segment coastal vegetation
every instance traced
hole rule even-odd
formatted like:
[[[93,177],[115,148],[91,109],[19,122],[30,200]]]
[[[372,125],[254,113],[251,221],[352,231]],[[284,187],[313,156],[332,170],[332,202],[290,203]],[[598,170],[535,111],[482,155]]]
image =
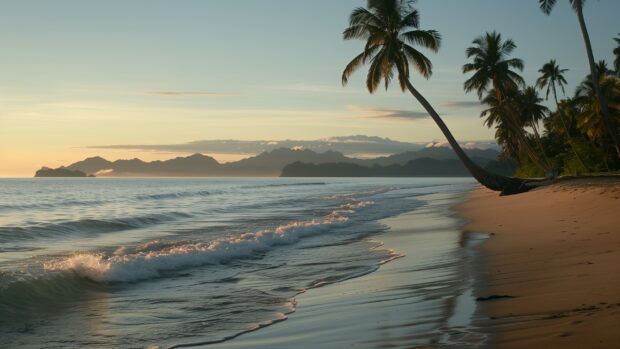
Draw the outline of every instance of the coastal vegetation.
[[[347,65],[342,75],[342,83],[346,85],[352,73],[367,62],[369,66],[366,81],[367,90],[373,94],[382,82],[386,89],[395,78],[402,91],[409,91],[437,124],[453,149],[474,178],[488,188],[508,193],[527,191],[533,178],[554,178],[560,175],[583,175],[595,173],[616,173],[620,168],[620,142],[618,125],[620,121],[620,37],[612,39],[619,45],[614,51],[615,58],[613,71],[605,61],[595,62],[583,12],[584,0],[569,0],[577,16],[584,41],[590,70],[590,74],[583,79],[572,96],[567,96],[565,87],[568,83],[564,75],[569,69],[562,68],[555,57],[541,65],[539,78],[530,86],[520,74],[525,66],[525,61],[513,56],[518,44],[495,31],[488,32],[474,39],[466,54],[468,60],[462,69],[464,74],[468,74],[463,86],[466,92],[476,92],[484,109],[481,114],[484,125],[495,130],[495,139],[501,147],[500,160],[513,162],[517,165],[516,177],[501,176],[485,170],[469,159],[434,108],[408,80],[413,69],[428,79],[432,74],[432,63],[416,46],[437,52],[442,38],[438,31],[419,29],[419,13],[413,6],[414,1],[396,0],[368,0],[367,7],[354,9],[349,18],[349,26],[343,33],[344,40],[357,39],[366,40],[364,50]],[[550,14],[556,0],[539,0],[540,9],[546,14]],[[552,95],[555,106],[550,109],[542,103]],[[539,92],[544,92],[544,101]]]
[[[349,27],[344,30],[343,35],[344,40],[358,39],[366,41],[363,51],[355,57],[345,68],[342,75],[342,83],[346,86],[351,75],[364,64],[369,63],[369,67],[366,80],[366,87],[372,95],[382,83],[387,90],[392,80],[396,79],[402,91],[408,91],[423,107],[440,129],[455,152],[473,177],[487,188],[508,194],[527,191],[524,180],[503,176],[486,171],[469,158],[434,108],[410,81],[411,71],[416,71],[428,79],[432,74],[432,62],[417,47],[437,52],[441,43],[441,36],[438,31],[420,29],[419,12],[412,5],[411,1],[391,0],[368,0],[366,8],[361,7],[354,9],[349,18]]]

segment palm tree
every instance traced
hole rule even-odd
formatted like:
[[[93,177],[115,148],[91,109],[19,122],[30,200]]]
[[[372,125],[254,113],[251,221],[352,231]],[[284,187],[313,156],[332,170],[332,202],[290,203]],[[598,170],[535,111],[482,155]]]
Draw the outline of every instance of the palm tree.
[[[556,84],[562,89],[563,96],[565,92],[564,86],[567,82],[563,74],[569,70],[567,69],[561,69],[557,64],[555,59],[551,59],[548,63],[545,63],[539,71],[542,75],[537,79],[536,86],[542,90],[546,87],[546,100],[548,100],[550,92],[552,90],[557,110],[559,110],[559,104],[557,95]],[[582,166],[586,169],[588,169],[579,154],[575,146],[571,140],[569,130],[562,113],[558,113],[558,117],[561,122],[567,137],[567,141],[576,157]]]
[[[473,42],[474,46],[467,48],[466,52],[467,58],[471,58],[473,62],[463,65],[463,73],[473,72],[472,76],[464,82],[464,91],[469,92],[476,90],[479,98],[492,88],[499,103],[508,95],[512,93],[525,84],[522,77],[512,69],[523,70],[523,61],[517,58],[508,58],[517,45],[510,39],[504,41],[500,33],[493,31],[476,38]],[[517,111],[512,108],[501,108],[506,115],[504,122],[508,127],[514,128],[513,133],[518,139],[521,147],[535,164],[545,172],[550,171],[550,166],[542,160],[532,148],[524,133],[518,131],[523,125],[519,125]]]
[[[386,90],[396,71],[396,77],[403,93],[407,89],[425,109],[441,130],[451,146],[468,170],[477,181],[488,188],[507,194],[522,192],[528,190],[523,180],[496,175],[486,171],[469,159],[439,115],[430,104],[409,81],[411,66],[427,79],[432,75],[432,62],[414,46],[419,46],[435,51],[439,50],[441,38],[437,31],[419,29],[419,12],[411,6],[411,2],[403,0],[367,0],[367,8],[360,7],[353,10],[349,19],[349,26],[343,32],[344,40],[357,39],[366,40],[364,50],[347,65],[342,74],[342,84],[346,85],[352,73],[366,63],[370,64],[366,80],[367,89],[371,93],[375,92],[383,80]]]
[[[502,148],[503,153],[514,160],[521,165],[521,155],[522,145],[519,139],[524,136],[525,131],[523,127],[516,128],[509,126],[506,110],[510,109],[513,110],[517,107],[513,92],[501,99],[498,98],[498,94],[493,89],[482,99],[482,103],[488,107],[481,112],[480,117],[485,119],[483,124],[489,128],[495,128],[495,139]],[[516,134],[521,133],[521,135]]]
[[[546,100],[548,100],[550,92],[553,92],[555,102],[557,107],[558,103],[556,84],[562,89],[562,93],[565,94],[564,86],[567,82],[564,77],[564,73],[568,71],[568,69],[560,69],[557,64],[555,59],[551,59],[548,63],[545,63],[539,71],[542,75],[537,79],[536,86],[542,90],[546,87]]]
[[[620,137],[614,122],[611,117],[607,102],[604,95],[601,91],[600,82],[595,73],[595,60],[593,54],[592,48],[583,13],[583,7],[585,0],[569,0],[570,4],[576,13],[578,18],[579,23],[586,49],[591,74],[593,78],[595,92],[601,109],[601,116],[613,142],[617,155],[620,159]],[[549,15],[557,1],[558,0],[539,0],[539,5],[541,9],[545,14]]]
[[[614,66],[616,73],[617,76],[620,77],[620,34],[618,34],[618,38],[614,38],[614,40],[618,46],[613,50],[614,56],[615,54]]]
[[[601,106],[599,101],[596,97],[596,92],[594,80],[589,74],[584,81],[576,88],[576,99],[580,107],[580,111],[577,122],[578,128],[592,140],[600,144],[603,142],[606,126],[603,121],[599,116],[601,112]],[[610,112],[615,122],[620,122],[620,80],[614,77],[604,61],[600,61],[596,67],[596,76],[600,82],[600,90],[610,103]]]
[[[527,86],[522,92],[518,94],[518,110],[523,120],[523,123],[533,129],[536,141],[546,162],[548,162],[546,153],[545,152],[538,129],[539,122],[544,120],[549,109],[541,104],[542,100],[539,96],[535,87]]]

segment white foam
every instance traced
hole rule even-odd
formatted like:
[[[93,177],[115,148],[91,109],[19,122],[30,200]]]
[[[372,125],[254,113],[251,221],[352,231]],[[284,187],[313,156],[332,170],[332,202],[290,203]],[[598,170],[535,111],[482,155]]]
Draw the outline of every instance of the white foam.
[[[267,251],[275,246],[291,244],[306,236],[318,234],[327,231],[335,226],[346,224],[349,220],[349,216],[355,212],[351,209],[336,209],[323,218],[304,221],[298,221],[282,225],[274,229],[246,233],[238,235],[219,238],[208,242],[192,242],[173,245],[163,243],[159,241],[152,242],[136,248],[119,248],[112,254],[108,255],[100,253],[80,253],[60,260],[44,263],[45,270],[69,271],[98,282],[129,282],[158,277],[162,271],[179,269],[187,267],[218,263],[232,259],[248,257],[259,252]],[[372,202],[362,202],[351,205],[361,207],[368,206]]]

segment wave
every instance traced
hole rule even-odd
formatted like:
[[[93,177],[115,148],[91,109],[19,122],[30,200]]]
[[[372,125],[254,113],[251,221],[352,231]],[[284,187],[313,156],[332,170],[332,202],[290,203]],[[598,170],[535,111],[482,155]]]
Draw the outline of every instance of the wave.
[[[0,320],[0,324],[5,320],[14,319],[14,317],[24,316],[28,316],[33,313],[38,314],[42,311],[49,310],[54,312],[54,308],[62,307],[63,303],[74,301],[79,298],[86,297],[92,292],[102,289],[102,285],[93,282],[83,278],[68,274],[50,274],[37,277],[26,277],[22,275],[18,276],[0,273]]]
[[[158,200],[163,199],[180,198],[187,197],[204,196],[208,196],[212,194],[210,191],[188,191],[184,192],[179,192],[165,193],[146,195],[140,195],[136,196],[136,199],[141,200]]]
[[[85,219],[55,223],[39,224],[24,226],[8,226],[0,227],[0,243],[4,243],[11,242],[44,238],[55,238],[61,236],[80,234],[96,234],[121,231],[139,228],[184,218],[191,217],[189,214],[182,212],[168,212],[162,213],[122,218],[104,220],[98,219]]]
[[[305,186],[318,186],[325,185],[328,183],[322,182],[304,182],[302,183],[281,183],[269,184],[259,185],[243,186],[240,188],[247,189],[265,188],[278,187],[284,187]]]
[[[174,243],[158,240],[133,248],[121,248],[111,254],[99,253],[78,253],[63,259],[44,263],[44,268],[49,271],[69,271],[88,279],[99,282],[134,282],[151,278],[160,277],[162,272],[210,264],[222,263],[235,259],[250,258],[280,245],[290,245],[305,237],[320,234],[348,223],[353,210],[336,209],[322,218],[303,221],[296,221],[281,225],[275,228],[223,237],[210,241],[190,241]],[[358,207],[363,207],[373,204],[368,201]]]
[[[45,209],[61,207],[80,206],[94,206],[106,203],[106,201],[96,200],[60,200],[62,201],[46,202],[42,202],[26,204],[0,204],[0,211],[8,211],[17,210],[19,211],[37,209]]]

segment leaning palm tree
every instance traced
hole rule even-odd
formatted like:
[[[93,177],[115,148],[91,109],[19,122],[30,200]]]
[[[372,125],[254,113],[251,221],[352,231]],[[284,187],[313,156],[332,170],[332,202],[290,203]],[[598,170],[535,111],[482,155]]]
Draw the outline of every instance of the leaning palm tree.
[[[561,88],[563,95],[565,95],[565,91],[564,86],[567,82],[563,74],[569,70],[567,69],[560,69],[555,59],[551,59],[548,63],[545,63],[539,71],[542,75],[537,79],[536,86],[542,90],[546,88],[546,100],[548,100],[550,92],[553,92],[556,107],[559,111],[559,103],[557,95],[556,85]],[[584,169],[588,169],[578,152],[575,146],[571,140],[570,134],[567,123],[565,121],[562,113],[558,113],[557,115],[560,120],[565,132],[567,139],[567,141],[576,157]]]
[[[577,15],[585,46],[591,73],[598,102],[601,108],[601,116],[611,138],[618,157],[620,157],[620,137],[618,134],[618,130],[611,116],[605,96],[601,91],[600,82],[595,73],[595,63],[589,35],[587,29],[583,13],[583,8],[585,0],[569,0],[570,4],[576,13]],[[557,1],[558,0],[539,0],[539,5],[541,9],[545,14],[549,15]]]
[[[506,96],[512,94],[525,84],[523,79],[515,70],[523,71],[523,61],[517,58],[508,58],[517,46],[511,39],[504,40],[500,34],[494,31],[476,38],[473,42],[473,45],[466,50],[466,56],[473,61],[463,66],[463,73],[474,73],[471,77],[464,82],[464,91],[470,92],[475,90],[481,100],[484,93],[492,89],[496,95],[497,100],[501,103]],[[517,121],[520,117],[514,108],[503,108],[503,112],[506,113],[505,124],[514,129],[512,133],[517,136],[520,146],[532,161],[545,172],[550,171],[550,166],[539,157],[530,144],[525,134],[519,130],[523,126]]]
[[[528,191],[523,180],[496,175],[482,169],[467,156],[439,115],[430,104],[411,83],[409,79],[412,70],[414,69],[427,79],[432,75],[432,62],[414,46],[419,46],[438,52],[441,39],[440,34],[434,30],[423,30],[419,28],[419,12],[411,6],[411,2],[403,0],[368,0],[366,9],[362,7],[352,10],[349,21],[349,27],[344,30],[343,35],[344,40],[357,39],[366,40],[364,50],[347,65],[342,75],[342,84],[346,85],[352,73],[366,63],[370,64],[366,80],[366,87],[370,93],[375,92],[383,80],[386,89],[395,77],[404,93],[407,89],[424,108],[439,127],[457,155],[475,179],[487,188],[508,194]]]
[[[614,38],[614,40],[618,46],[613,50],[614,56],[615,54],[614,66],[616,73],[617,76],[620,77],[620,34],[618,34],[618,38]]]

